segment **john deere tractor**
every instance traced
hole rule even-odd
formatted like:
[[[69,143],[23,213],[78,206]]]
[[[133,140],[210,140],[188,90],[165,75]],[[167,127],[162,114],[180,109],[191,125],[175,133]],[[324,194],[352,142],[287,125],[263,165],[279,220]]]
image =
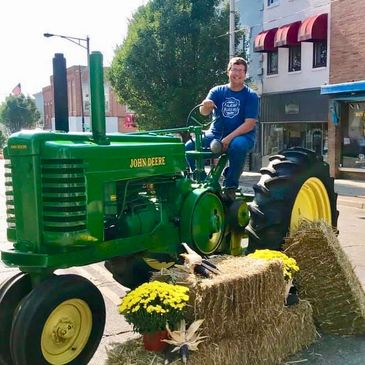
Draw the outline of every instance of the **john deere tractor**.
[[[254,196],[246,196],[238,193],[233,201],[223,200],[220,179],[227,162],[227,155],[221,155],[206,177],[201,174],[205,167],[204,160],[218,157],[203,149],[201,143],[203,128],[199,126],[159,131],[122,134],[105,134],[105,122],[102,55],[94,51],[90,57],[91,119],[93,133],[70,133],[46,131],[22,131],[12,135],[5,150],[7,222],[7,236],[13,247],[1,250],[1,259],[6,265],[19,268],[18,273],[0,285],[0,363],[8,365],[87,364],[97,349],[103,333],[105,321],[105,307],[102,295],[90,281],[78,275],[56,275],[56,270],[102,262],[118,282],[132,289],[150,278],[151,271],[174,265],[183,251],[182,241],[202,255],[225,254],[242,254],[241,239],[248,235],[248,253],[260,248],[280,249],[285,235],[303,218],[314,220],[322,219],[336,227],[337,221],[336,198],[327,163],[312,151],[301,148],[292,148],[272,157],[268,167],[261,169],[261,180],[254,187]],[[184,144],[175,134],[183,130],[195,135],[196,151],[185,152]],[[187,172],[186,153],[197,160],[197,171],[192,175]]]

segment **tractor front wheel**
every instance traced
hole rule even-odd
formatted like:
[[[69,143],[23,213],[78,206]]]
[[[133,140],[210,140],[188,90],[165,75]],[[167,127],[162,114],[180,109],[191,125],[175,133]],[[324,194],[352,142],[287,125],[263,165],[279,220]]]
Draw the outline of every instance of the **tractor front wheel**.
[[[62,275],[49,278],[37,286],[24,298],[14,314],[10,343],[12,357],[16,365],[60,365],[64,364],[81,365],[86,365],[94,354],[100,342],[103,333],[105,322],[105,306],[103,298],[100,292],[91,282],[84,278],[76,275]]]
[[[254,186],[255,196],[249,208],[250,212],[250,221],[246,229],[249,239],[247,254],[258,249],[267,249],[280,250],[289,231],[297,228],[301,219],[306,219],[312,221],[323,220],[333,227],[337,226],[338,211],[336,205],[337,195],[334,191],[334,179],[329,176],[329,165],[323,161],[322,156],[318,155],[313,151],[299,147],[294,147],[283,151],[278,155],[270,157],[270,165],[260,170],[262,175],[260,181]]]
[[[21,273],[17,273],[17,274],[3,282],[0,286],[0,358],[0,364],[5,365],[12,365],[13,363],[11,358],[10,345],[10,336],[14,312],[19,303],[31,290],[31,281],[29,275]]]

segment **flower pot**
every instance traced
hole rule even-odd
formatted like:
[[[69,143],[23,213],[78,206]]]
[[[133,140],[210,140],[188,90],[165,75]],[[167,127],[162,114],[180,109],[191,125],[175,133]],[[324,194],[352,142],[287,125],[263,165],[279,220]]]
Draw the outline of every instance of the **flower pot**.
[[[161,330],[163,331],[158,331],[150,333],[144,333],[143,336],[143,343],[146,350],[151,351],[160,352],[166,349],[168,345],[167,343],[162,341],[163,339],[167,339],[168,335],[167,331],[165,330]]]

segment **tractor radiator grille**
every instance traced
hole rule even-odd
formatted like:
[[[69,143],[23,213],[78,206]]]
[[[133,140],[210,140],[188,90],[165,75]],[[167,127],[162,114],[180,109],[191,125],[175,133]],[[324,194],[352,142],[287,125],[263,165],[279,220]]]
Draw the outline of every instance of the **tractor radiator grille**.
[[[42,194],[43,212],[43,222],[44,230],[50,232],[72,232],[81,231],[86,229],[86,197],[85,176],[83,160],[79,159],[42,159],[41,164]]]
[[[16,225],[14,202],[13,184],[12,180],[12,176],[11,165],[10,160],[6,160],[5,163],[5,181],[6,193],[5,191],[6,199],[6,204],[7,220],[8,228],[13,229],[15,229]]]

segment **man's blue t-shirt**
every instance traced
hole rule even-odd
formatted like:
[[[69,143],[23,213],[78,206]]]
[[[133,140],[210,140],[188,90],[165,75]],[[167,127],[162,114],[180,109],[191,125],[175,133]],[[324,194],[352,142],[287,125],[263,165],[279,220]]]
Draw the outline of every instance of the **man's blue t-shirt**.
[[[228,84],[216,86],[210,90],[206,98],[213,101],[217,107],[213,112],[213,120],[214,120],[209,129],[215,137],[221,139],[243,124],[246,118],[258,119],[259,105],[259,100],[257,94],[251,89],[245,85],[243,89],[239,91],[233,91],[230,89]],[[255,140],[256,131],[256,127],[252,130],[244,135],[254,138]]]

